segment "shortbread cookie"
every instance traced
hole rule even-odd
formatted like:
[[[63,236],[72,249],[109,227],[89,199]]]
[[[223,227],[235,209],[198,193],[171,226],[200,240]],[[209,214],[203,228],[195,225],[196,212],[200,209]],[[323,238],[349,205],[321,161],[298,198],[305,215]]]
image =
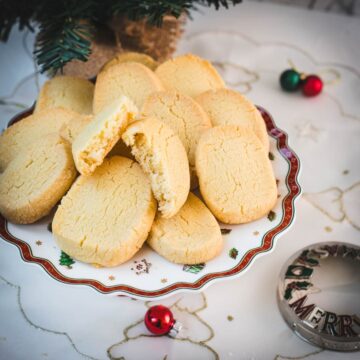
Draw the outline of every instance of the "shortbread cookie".
[[[113,157],[104,160],[103,164],[97,168],[91,176],[80,176],[63,199],[55,214],[52,224],[52,230],[59,247],[70,256],[84,262],[106,266],[116,266],[128,260],[141,248],[147,237],[154,219],[156,211],[156,202],[153,197],[149,180],[138,164],[126,158],[120,157]]]
[[[72,144],[72,151],[76,167],[82,175],[89,175],[101,164],[106,156],[120,138],[125,129],[134,118],[137,113],[137,109],[131,100],[124,96],[121,96],[103,109],[101,112],[94,116],[93,120],[85,127],[75,139]]]
[[[160,121],[154,118],[146,118],[145,120],[137,121],[130,125],[124,133],[122,137],[126,145],[130,146],[133,154],[144,170],[150,177],[151,185],[154,195],[158,202],[160,212],[163,217],[169,218],[176,214],[185,202],[188,196],[190,184],[189,166],[185,149],[177,135],[166,125]]]
[[[184,146],[188,156],[190,168],[191,180],[191,188],[197,187],[197,180],[195,168],[195,150],[199,139],[202,133],[211,127],[211,123],[207,115],[204,111],[191,97],[172,91],[155,92],[147,98],[142,109],[142,114],[146,116],[152,116],[165,123],[178,135]]]
[[[160,255],[172,262],[183,264],[197,264],[209,261],[219,254],[222,248],[223,241],[219,225],[214,217],[201,200],[191,193],[189,193],[189,197],[177,214],[170,219],[165,219],[157,215],[153,224],[151,230],[147,243]]]
[[[58,132],[63,128],[63,126],[75,121],[81,116],[77,113],[63,108],[54,108],[40,111],[14,124],[5,130],[0,136],[0,171],[3,171],[14,157],[21,152],[26,151],[30,144],[35,140],[51,133]]]
[[[213,125],[214,126],[234,124],[253,130],[263,144],[266,150],[269,151],[269,139],[264,121],[258,109],[245,97],[236,91],[228,89],[219,89],[215,90],[210,90],[196,97],[195,99],[207,113]]]
[[[208,90],[213,89],[224,88],[226,85],[214,67],[206,60],[191,54],[188,54],[168,60],[160,65],[158,67],[155,72],[167,90],[176,90],[181,93],[194,97]]]
[[[92,106],[94,90],[94,84],[85,79],[68,76],[57,76],[45,82],[41,89],[35,107],[35,112],[56,107],[63,107],[80,113],[87,114],[92,114]]]
[[[126,62],[114,65],[108,68],[107,70],[100,72],[96,80],[94,96],[93,110],[95,114],[100,112],[104,107],[123,95],[129,97],[140,110],[146,98],[153,92],[163,90],[163,86],[157,76],[152,71],[142,64],[134,62]]]
[[[151,70],[154,71],[158,66],[159,65],[157,61],[155,61],[152,57],[148,55],[143,53],[133,52],[123,52],[125,53],[120,53],[118,54],[113,58],[106,62],[101,71],[104,71],[116,64],[127,62],[135,62],[140,63],[147,67]]]
[[[201,193],[207,205],[218,220],[230,224],[238,224],[253,221],[267,214],[275,205],[277,198],[277,188],[275,179],[268,155],[259,139],[252,130],[234,125],[223,125],[208,130],[200,139],[196,152],[196,166]]]
[[[26,150],[20,153],[14,158],[0,177],[0,211],[3,216],[14,223],[27,224],[32,223],[45,216],[46,216],[67,191],[75,179],[76,175],[76,171],[72,157],[70,144],[63,139],[57,134],[51,134],[34,141]]]
[[[85,127],[87,125],[93,120],[93,115],[79,115],[79,116],[75,118],[70,122],[66,124],[65,124],[60,128],[59,133],[62,137],[70,143],[72,143],[74,140],[80,133]]]

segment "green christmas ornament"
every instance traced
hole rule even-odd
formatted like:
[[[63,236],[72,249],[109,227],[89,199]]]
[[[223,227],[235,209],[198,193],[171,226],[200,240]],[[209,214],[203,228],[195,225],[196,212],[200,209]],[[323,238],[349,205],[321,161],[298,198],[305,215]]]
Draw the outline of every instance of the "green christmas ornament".
[[[280,77],[280,84],[283,90],[290,92],[292,92],[298,90],[300,86],[301,82],[301,74],[296,71],[293,69],[289,69],[282,72],[282,73]]]

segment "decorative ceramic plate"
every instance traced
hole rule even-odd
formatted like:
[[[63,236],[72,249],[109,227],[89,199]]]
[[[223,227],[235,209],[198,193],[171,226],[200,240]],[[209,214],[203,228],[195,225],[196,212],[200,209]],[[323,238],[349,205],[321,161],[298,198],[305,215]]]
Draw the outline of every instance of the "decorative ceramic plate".
[[[259,108],[265,121],[270,139],[271,152],[269,154],[278,183],[279,198],[276,207],[265,217],[259,220],[248,224],[232,226],[220,224],[225,239],[223,252],[216,258],[208,263],[190,266],[171,263],[161,257],[145,245],[131,260],[117,267],[111,268],[98,268],[72,259],[61,251],[57,246],[51,233],[51,216],[31,225],[14,225],[0,216],[0,234],[3,239],[17,246],[24,261],[41,266],[46,272],[56,280],[68,284],[87,285],[104,294],[128,295],[132,297],[144,299],[165,297],[177,292],[188,291],[197,291],[205,288],[209,284],[226,278],[238,276],[250,268],[259,256],[270,252],[274,246],[275,239],[289,227],[295,218],[295,200],[299,195],[301,191],[298,181],[300,162],[297,156],[289,147],[287,141],[287,134],[276,126],[271,116],[264,109]],[[17,121],[31,113],[32,108],[16,117],[10,123]]]

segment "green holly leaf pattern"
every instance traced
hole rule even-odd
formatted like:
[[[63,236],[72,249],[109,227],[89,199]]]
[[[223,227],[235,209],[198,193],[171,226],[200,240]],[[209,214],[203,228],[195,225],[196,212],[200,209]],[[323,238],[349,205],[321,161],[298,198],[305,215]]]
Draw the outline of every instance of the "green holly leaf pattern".
[[[238,255],[238,250],[235,248],[233,248],[229,250],[229,255],[232,259],[236,259]]]
[[[205,265],[205,263],[200,263],[202,264],[190,265],[184,265],[183,267],[183,271],[195,274],[199,273],[200,271],[204,269]]]
[[[70,270],[72,267],[72,266],[75,262],[70,256],[65,253],[66,252],[61,251],[61,255],[59,260],[59,264],[62,266],[67,266]]]
[[[307,281],[299,281],[301,282],[296,281],[288,284],[285,290],[284,297],[287,300],[291,300],[293,296],[293,292],[299,290],[306,290],[313,285],[311,283]]]

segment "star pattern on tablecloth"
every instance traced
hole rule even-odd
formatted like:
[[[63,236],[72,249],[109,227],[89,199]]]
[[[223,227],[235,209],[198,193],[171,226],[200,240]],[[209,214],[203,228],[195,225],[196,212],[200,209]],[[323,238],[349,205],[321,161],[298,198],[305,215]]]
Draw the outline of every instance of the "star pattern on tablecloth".
[[[133,263],[134,264],[132,268],[131,266],[131,270],[135,272],[137,276],[138,275],[145,274],[149,274],[152,263],[149,262],[145,259],[141,259],[140,261],[134,260]]]
[[[309,121],[295,126],[295,127],[297,131],[297,136],[300,138],[307,138],[312,140],[317,143],[321,134],[324,130],[319,128],[315,126]]]

